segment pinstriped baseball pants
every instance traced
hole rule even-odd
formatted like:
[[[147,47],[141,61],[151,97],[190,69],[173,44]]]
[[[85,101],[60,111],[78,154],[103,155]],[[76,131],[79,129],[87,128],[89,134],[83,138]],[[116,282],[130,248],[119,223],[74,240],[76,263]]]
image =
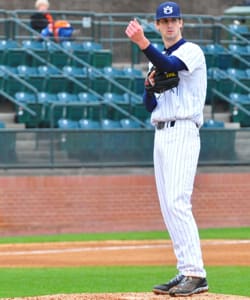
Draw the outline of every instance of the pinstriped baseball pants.
[[[166,127],[163,129],[155,131],[154,146],[154,165],[156,185],[162,214],[164,221],[171,238],[175,255],[177,259],[177,268],[180,274],[188,276],[206,277],[206,272],[204,268],[201,249],[199,236],[197,226],[192,211],[191,199],[200,149],[200,143],[199,130],[193,122],[188,120],[177,120],[174,127]]]

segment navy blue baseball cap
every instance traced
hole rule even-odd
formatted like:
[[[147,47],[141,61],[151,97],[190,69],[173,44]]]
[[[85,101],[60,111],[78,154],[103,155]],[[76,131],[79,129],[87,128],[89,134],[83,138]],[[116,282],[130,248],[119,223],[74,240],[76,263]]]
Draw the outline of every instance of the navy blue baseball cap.
[[[163,2],[165,3],[161,3],[157,8],[156,13],[156,20],[162,19],[165,18],[181,18],[181,13],[180,8],[178,4],[174,2]]]

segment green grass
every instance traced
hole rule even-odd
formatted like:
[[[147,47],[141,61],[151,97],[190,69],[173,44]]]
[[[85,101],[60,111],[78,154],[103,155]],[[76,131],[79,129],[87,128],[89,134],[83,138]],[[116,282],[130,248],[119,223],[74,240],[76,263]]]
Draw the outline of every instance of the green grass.
[[[82,241],[92,241],[115,240],[146,240],[165,239],[169,239],[168,233],[164,231],[160,231],[156,232],[139,232],[117,233],[95,233],[73,234],[45,235],[37,236],[30,236],[8,237],[0,237],[0,244],[11,243],[20,243],[49,242]],[[235,228],[213,229],[200,229],[200,235],[202,239],[250,239],[250,227],[244,227],[242,228]]]
[[[18,297],[60,294],[83,293],[99,293],[108,292],[112,293],[119,292],[150,292],[153,285],[164,282],[173,276],[176,272],[175,267],[149,267],[145,266],[141,267],[119,267],[88,267],[66,268],[44,268],[6,269],[1,269],[0,274],[1,286],[0,293],[0,297]],[[210,287],[210,292],[215,293],[250,296],[249,286],[250,278],[250,268],[246,267],[208,267],[207,270],[208,276],[207,276]]]
[[[153,285],[164,282],[176,274],[176,268],[173,266],[163,266],[165,267],[147,266],[135,267],[129,266],[113,267],[87,267],[65,268],[1,268],[0,273],[0,298],[35,296],[43,295],[79,293],[128,292],[150,292]],[[0,237],[0,244],[11,243],[23,243],[73,241],[129,240],[138,240],[169,239],[167,232],[133,232],[129,233],[107,233],[85,234],[69,234],[19,237]],[[223,267],[217,267],[207,266],[207,276],[211,293],[228,294],[246,296],[250,296],[250,290],[249,286],[250,278],[250,267],[229,266]],[[200,235],[202,239],[250,239],[250,227],[243,228],[207,229],[200,230]]]

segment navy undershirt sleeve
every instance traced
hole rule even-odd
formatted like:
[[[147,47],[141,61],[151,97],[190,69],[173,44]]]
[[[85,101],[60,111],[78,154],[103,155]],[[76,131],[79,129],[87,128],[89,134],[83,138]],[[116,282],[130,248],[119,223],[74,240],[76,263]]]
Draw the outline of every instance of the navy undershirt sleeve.
[[[146,56],[159,71],[164,72],[176,72],[182,70],[187,70],[187,68],[183,61],[180,60],[180,59],[173,55],[174,56],[166,56],[168,55],[162,53],[157,49],[150,44],[143,52]]]
[[[157,105],[156,97],[155,97],[154,93],[151,93],[147,92],[144,88],[143,101],[143,102],[147,111],[150,112],[152,112]]]

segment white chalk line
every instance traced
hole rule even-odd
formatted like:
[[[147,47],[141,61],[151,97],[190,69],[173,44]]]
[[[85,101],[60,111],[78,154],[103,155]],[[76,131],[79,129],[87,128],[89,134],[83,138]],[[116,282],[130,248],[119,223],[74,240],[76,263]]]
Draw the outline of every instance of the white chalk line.
[[[150,249],[164,249],[172,247],[172,245],[170,244],[151,244],[149,245],[131,245],[121,246],[123,245],[117,246],[103,246],[95,247],[97,246],[89,247],[80,247],[74,248],[58,249],[36,250],[14,251],[0,251],[0,256],[5,256],[38,255],[50,254],[71,253],[81,252],[106,251],[112,251],[127,250]],[[218,241],[215,240],[211,241],[206,241],[202,242],[202,245],[227,245],[246,244],[250,244],[250,240],[232,240]]]

